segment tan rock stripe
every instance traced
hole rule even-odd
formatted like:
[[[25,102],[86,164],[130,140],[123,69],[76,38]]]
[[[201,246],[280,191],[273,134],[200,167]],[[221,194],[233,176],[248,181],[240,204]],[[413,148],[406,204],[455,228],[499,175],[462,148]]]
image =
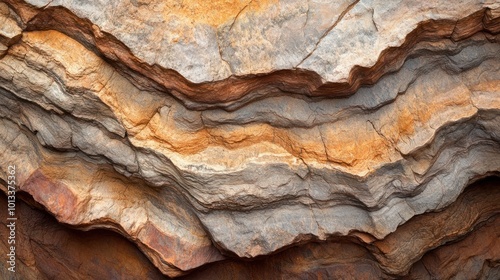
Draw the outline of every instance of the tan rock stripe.
[[[360,86],[373,84],[384,74],[395,70],[400,66],[416,43],[422,41],[431,41],[442,38],[460,39],[468,37],[481,30],[496,34],[500,32],[500,17],[496,17],[490,11],[485,9],[475,12],[459,21],[443,20],[423,22],[413,31],[406,36],[406,41],[398,48],[389,48],[381,54],[376,64],[370,68],[356,67],[352,69],[347,83],[323,83],[319,75],[311,71],[299,70],[281,70],[266,74],[252,75],[241,77],[231,77],[225,80],[198,84],[191,83],[174,70],[164,69],[156,65],[147,65],[133,55],[127,47],[110,34],[100,31],[89,20],[79,18],[65,8],[57,7],[49,7],[45,9],[37,9],[19,0],[5,0],[21,16],[27,25],[25,30],[29,31],[42,30],[57,30],[75,39],[97,54],[106,58],[119,71],[142,87],[152,89],[160,89],[171,94],[188,105],[199,108],[209,108],[211,103],[219,107],[225,107],[254,92],[267,92],[272,96],[278,94],[303,94],[309,96],[339,97],[352,95]],[[244,102],[249,102],[257,97],[246,97]],[[258,97],[262,99],[262,93]]]

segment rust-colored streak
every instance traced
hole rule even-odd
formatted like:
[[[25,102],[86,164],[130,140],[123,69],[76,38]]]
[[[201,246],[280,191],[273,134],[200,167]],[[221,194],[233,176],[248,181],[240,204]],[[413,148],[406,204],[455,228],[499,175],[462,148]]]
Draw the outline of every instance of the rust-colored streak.
[[[176,71],[145,63],[133,55],[131,51],[121,42],[112,35],[105,32],[97,31],[89,20],[80,18],[64,7],[49,7],[45,9],[37,9],[21,1],[15,0],[5,0],[21,16],[26,23],[26,31],[49,30],[57,30],[73,38],[98,55],[103,57],[125,76],[144,89],[159,90],[170,93],[190,108],[199,109],[218,107],[234,107],[236,103],[240,106],[258,98],[287,94],[297,94],[311,97],[332,98],[346,97],[355,93],[361,86],[373,84],[385,74],[396,70],[411,52],[413,47],[419,42],[436,40],[446,38],[461,40],[483,31],[490,34],[498,34],[500,30],[500,17],[493,17],[488,9],[477,11],[457,22],[450,20],[431,20],[420,23],[416,29],[409,33],[401,46],[388,48],[380,54],[377,62],[371,68],[356,66],[351,70],[348,82],[323,82],[320,76],[314,72],[300,69],[288,70],[280,70],[264,74],[240,76],[234,76],[219,81],[196,84],[189,81]],[[235,11],[226,11],[220,13],[217,20],[208,18],[203,19],[208,22],[217,23]],[[191,9],[192,13],[198,13],[194,5]]]
[[[186,243],[181,243],[178,239],[160,231],[156,226],[149,222],[147,222],[144,226],[140,234],[143,244],[148,247],[159,252],[162,258],[162,260],[170,264],[175,264],[176,267],[184,271],[187,271],[195,268],[203,264],[207,259],[218,260],[224,259],[219,252],[209,244],[205,247],[199,248],[195,246],[191,247],[186,245]],[[190,255],[189,259],[183,255],[179,255],[178,252],[184,252]]]
[[[53,182],[49,177],[45,176],[41,170],[36,170],[26,181],[22,187],[21,185],[21,190],[25,191],[31,194],[37,203],[38,202],[48,209],[51,209],[51,213],[56,213],[56,215],[59,220],[68,221],[74,216],[75,211],[77,211],[76,207],[78,203],[78,197],[69,190],[69,188],[62,183],[58,181]]]
[[[169,279],[160,272],[132,242],[114,232],[105,230],[93,230],[84,232],[61,225],[52,216],[35,208],[21,200],[16,204],[16,212],[19,217],[16,224],[16,254],[17,262],[15,274],[17,278],[10,279],[159,279]],[[0,211],[0,236],[7,236],[7,211]],[[0,196],[0,205],[4,210],[7,206],[7,200],[3,192]],[[3,255],[7,254],[7,242],[0,242],[0,251]],[[6,273],[6,266],[0,266],[0,273]],[[31,200],[30,196],[22,199]]]
[[[451,205],[440,212],[417,215],[384,239],[370,245],[350,237],[334,237],[324,242],[311,242],[286,249],[279,253],[251,261],[236,259],[206,265],[187,275],[183,279],[231,279],[235,275],[241,275],[241,279],[356,279],[390,279],[405,276],[409,279],[429,279],[420,276],[427,271],[421,267],[422,263],[441,279],[450,279],[458,273],[465,275],[477,272],[479,263],[470,260],[498,262],[500,246],[498,239],[500,222],[498,201],[500,197],[499,178],[487,178],[473,184]],[[461,265],[474,267],[476,271],[461,270]],[[478,279],[478,274],[471,274],[467,279]],[[372,242],[369,237],[368,242]]]
[[[256,0],[252,1],[240,0],[224,0],[206,1],[185,0],[181,1],[165,1],[166,6],[163,10],[167,16],[171,14],[181,18],[195,22],[202,23],[217,27],[221,24],[234,20],[237,15],[246,11],[259,11],[278,1],[275,0]]]
[[[407,108],[403,108],[402,112],[397,116],[398,118],[397,122],[398,130],[398,135],[402,135],[402,136],[406,135],[410,135],[414,133],[415,128],[414,127],[414,119],[412,115],[408,109]]]
[[[500,213],[500,206],[498,203],[500,196],[499,182],[494,180],[485,180],[470,187],[451,205],[443,211],[435,213],[428,213],[424,215],[420,215],[413,218],[408,222],[399,227],[396,232],[390,234],[384,239],[374,243],[375,255],[381,264],[393,273],[401,274],[406,273],[412,263],[407,259],[403,259],[402,256],[412,259],[417,260],[427,251],[466,233],[468,229],[472,228],[488,219],[493,215]]]

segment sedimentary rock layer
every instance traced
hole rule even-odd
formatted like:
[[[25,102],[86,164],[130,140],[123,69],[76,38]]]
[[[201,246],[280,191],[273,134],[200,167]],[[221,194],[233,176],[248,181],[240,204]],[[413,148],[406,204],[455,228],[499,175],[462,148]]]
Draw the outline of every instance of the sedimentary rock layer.
[[[17,202],[17,212],[20,217],[17,224],[16,234],[17,248],[17,269],[15,276],[19,279],[166,279],[163,275],[134,245],[116,233],[101,230],[85,232],[70,229],[58,223],[54,218],[39,210],[30,208],[23,200]],[[8,236],[8,230],[5,226],[8,217],[5,210],[0,213],[2,226],[0,230],[3,236]],[[0,275],[2,279],[17,279],[2,265]],[[7,208],[7,198],[1,193],[0,204],[3,208]],[[7,244],[1,242],[2,252],[7,252]],[[20,196],[30,201],[29,197]]]
[[[427,279],[431,278],[448,279],[456,276],[473,279],[492,277],[498,274],[500,266],[500,244],[499,240],[500,226],[500,207],[497,202],[500,198],[500,179],[492,177],[478,182],[469,187],[454,203],[441,212],[424,214],[414,218],[384,240],[372,243],[356,238],[336,238],[325,242],[300,245],[270,256],[250,261],[232,259],[203,266],[181,279],[274,279],[286,277],[294,279],[299,278],[319,279],[324,278],[383,278],[388,279],[403,275],[408,272],[408,267],[401,266],[402,262],[413,263],[407,256],[424,255],[421,259],[412,265],[406,278],[411,279]],[[22,202],[17,205],[23,218],[18,226],[19,242],[21,249],[17,256],[20,261],[19,273],[31,279],[80,279],[84,277],[95,279],[105,277],[109,279],[165,279],[132,244],[114,234],[100,230],[83,233],[58,225],[56,220]],[[394,261],[396,263],[387,263],[392,270],[377,261],[383,259]],[[411,239],[416,243],[408,242],[407,235],[417,232]],[[8,279],[8,271],[1,271],[3,278]],[[400,270],[399,274],[391,274],[394,270],[398,265]],[[1,205],[6,204],[6,196],[1,196]],[[36,206],[30,197],[21,196],[26,200]],[[2,222],[6,221],[6,215],[2,212]],[[7,235],[6,228],[2,226],[1,230]],[[462,218],[468,222],[462,224]],[[64,258],[53,257],[63,255]]]
[[[430,267],[430,259],[451,254],[444,243],[466,237],[461,244],[471,250],[457,263],[484,263],[487,255],[491,262],[473,276],[493,275],[497,272],[498,250],[480,251],[473,234],[494,239],[497,222],[498,190],[490,183],[479,191],[462,192],[469,183],[500,172],[500,5],[467,0],[451,6],[447,1],[390,4],[376,1],[348,1],[332,4],[301,2],[257,1],[228,3],[223,7],[187,1],[179,6],[172,1],[135,1],[95,2],[92,6],[71,1],[31,1],[5,0],[0,3],[0,117],[0,145],[2,190],[6,191],[8,165],[16,165],[16,186],[39,207],[62,223],[80,230],[105,229],[115,231],[132,241],[163,274],[174,278],[205,265],[196,275],[229,268],[243,275],[256,277],[255,264],[243,265],[237,258],[256,258],[268,255],[279,268],[289,252],[304,261],[287,263],[283,271],[264,270],[271,275],[338,275],[345,267],[321,268],[321,260],[332,258],[333,251],[346,250],[346,255],[333,256],[333,264],[345,258],[354,278],[366,268],[366,273],[386,277],[426,275],[453,275],[438,265]],[[459,218],[450,214],[463,212]]]

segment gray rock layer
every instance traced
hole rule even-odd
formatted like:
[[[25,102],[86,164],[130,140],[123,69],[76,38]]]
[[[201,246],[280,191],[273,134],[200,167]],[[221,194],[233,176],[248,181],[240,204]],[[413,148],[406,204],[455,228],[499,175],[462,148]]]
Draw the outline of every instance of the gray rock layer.
[[[20,1],[7,1],[0,8],[0,94],[0,177],[6,182],[8,164],[17,166],[17,185],[61,222],[82,229],[105,228],[115,230],[133,241],[165,275],[178,276],[197,267],[232,256],[248,258],[271,254],[295,244],[355,235],[367,242],[382,240],[415,216],[443,209],[455,201],[469,183],[500,171],[500,69],[499,20],[495,4],[467,0],[451,6],[447,2],[390,4],[376,1],[359,1],[331,4],[308,2],[251,3],[238,10],[223,10],[201,17],[197,6],[176,7],[171,1],[145,4],[140,1],[96,2],[91,5],[70,1],[27,1],[41,10]],[[276,82],[287,75],[319,75],[324,86],[348,82],[343,99],[332,96],[312,97],[308,83]],[[241,89],[231,104],[222,102],[231,92],[215,93],[217,100],[204,106],[195,97],[190,104],[189,81],[198,82],[229,79],[201,85],[199,89],[230,89],[232,81]],[[55,30],[41,28],[47,15],[57,21],[54,10],[70,14],[71,21]],[[181,85],[187,92],[163,89],[155,79]],[[367,73],[370,85],[350,81]],[[175,69],[188,80],[161,74]],[[161,69],[147,77],[145,69]]]

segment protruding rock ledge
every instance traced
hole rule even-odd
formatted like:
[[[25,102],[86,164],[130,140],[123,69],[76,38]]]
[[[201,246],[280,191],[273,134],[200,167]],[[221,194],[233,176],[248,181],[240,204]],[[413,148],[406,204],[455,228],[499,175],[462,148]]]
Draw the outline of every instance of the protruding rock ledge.
[[[412,53],[413,47],[419,42],[441,39],[462,40],[482,31],[492,35],[500,33],[500,18],[489,8],[484,8],[462,18],[464,11],[455,19],[431,19],[418,23],[399,43],[386,45],[377,54],[367,53],[367,59],[374,61],[367,66],[352,65],[347,71],[347,76],[336,80],[322,78],[315,70],[278,68],[258,74],[250,73],[212,82],[192,83],[173,69],[164,68],[155,64],[148,64],[133,54],[128,47],[111,34],[101,30],[89,20],[79,17],[65,7],[53,6],[36,8],[20,0],[5,0],[20,16],[23,21],[23,27],[26,31],[49,30],[57,30],[76,40],[99,56],[104,58],[133,83],[145,90],[162,91],[173,95],[190,108],[202,109],[218,107],[225,107],[233,110],[253,100],[274,96],[295,94],[313,97],[342,97],[351,95],[364,85],[372,85],[386,73],[397,70],[408,56]]]
[[[206,264],[223,265],[219,260],[284,256],[278,251],[287,250],[306,262],[310,251],[318,259],[328,259],[314,242],[352,250],[352,260],[379,277],[420,275],[428,262],[424,254],[432,249],[440,257],[442,244],[466,237],[467,232],[489,227],[497,214],[497,190],[489,187],[476,197],[468,191],[460,195],[469,182],[500,172],[500,47],[499,43],[500,18],[495,6],[464,1],[448,12],[439,3],[414,14],[398,30],[380,23],[380,11],[361,1],[349,1],[322,25],[318,42],[303,61],[293,67],[251,72],[212,82],[192,83],[174,70],[151,64],[121,34],[109,33],[104,23],[86,19],[77,6],[36,8],[21,1],[10,0],[0,5],[0,92],[0,178],[6,182],[7,163],[19,166],[16,176],[19,189],[30,194],[36,203],[63,223],[81,229],[106,228],[120,233],[135,243],[155,266],[168,276],[179,276]],[[340,52],[329,36],[343,30],[357,42],[346,56],[355,60],[319,60],[316,55]],[[336,274],[347,266],[324,270],[313,260],[310,267],[291,261],[290,276],[317,271]],[[458,261],[485,263],[479,274],[496,273],[484,259],[497,251],[471,252]],[[373,50],[363,48],[373,39],[362,26],[393,36]],[[228,29],[238,30],[249,15],[259,17],[251,4]],[[434,233],[418,232],[414,243],[405,243],[418,227]],[[359,17],[359,28],[343,29],[346,23]],[[236,48],[236,44],[220,46],[220,58],[227,58],[222,48]],[[303,14],[311,17],[304,26],[314,22],[314,9]],[[332,69],[333,80],[326,76],[321,67]],[[466,213],[458,220],[448,211]],[[279,257],[270,263],[285,267]],[[423,254],[422,263],[411,267]],[[205,20],[219,22],[209,15]],[[469,204],[474,198],[482,203]],[[263,9],[274,6],[266,2]]]
[[[182,279],[231,279],[235,275],[239,275],[239,279],[269,279],[284,278],[299,279],[306,278],[319,279],[323,278],[389,279],[405,277],[405,279],[432,279],[431,275],[440,279],[447,279],[457,276],[473,279],[485,278],[499,273],[498,264],[500,257],[500,206],[498,202],[500,198],[500,180],[497,176],[479,181],[469,187],[453,204],[439,212],[423,214],[413,218],[390,235],[382,240],[373,242],[359,234],[359,238],[334,238],[330,241],[317,243],[313,242],[286,249],[282,252],[251,261],[245,261],[233,259],[207,265],[190,274]]]
[[[496,202],[500,197],[499,178],[491,177],[472,184],[452,205],[440,212],[423,214],[412,219],[384,240],[373,242],[359,234],[359,238],[335,238],[327,242],[302,244],[272,255],[249,261],[234,259],[208,264],[191,272],[180,279],[234,279],[234,275],[239,275],[239,279],[270,279],[286,277],[291,278],[348,276],[358,279],[385,278],[429,279],[431,275],[443,279],[458,275],[477,279],[498,273],[497,263],[500,255],[499,229],[500,223],[500,207]],[[19,192],[18,214],[23,217],[18,225],[19,263],[18,273],[33,279],[64,279],[80,279],[83,275],[99,278],[104,275],[153,279],[164,279],[141,253],[125,240],[103,230],[93,230],[87,233],[72,230],[60,225],[52,218],[37,210],[31,209],[22,200],[32,201],[29,197]],[[418,253],[418,258],[412,257],[402,251]],[[88,255],[93,262],[82,260],[82,254]],[[5,196],[1,195],[0,206],[5,204]],[[464,217],[473,224],[462,223]],[[59,259],[53,256],[64,254],[64,258]],[[63,254],[62,250],[61,244],[65,244]],[[6,271],[1,271],[2,275],[6,275]],[[0,230],[7,230],[4,226]]]
[[[116,233],[104,230],[96,230],[85,232],[67,228],[45,212],[31,207],[22,200],[31,200],[21,192],[17,194],[16,213],[19,218],[16,225],[16,278],[12,278],[12,272],[6,270],[6,265],[0,266],[0,278],[5,279],[91,279],[145,279],[158,280],[167,278],[142,254],[135,245]],[[8,236],[6,224],[7,211],[0,211],[0,230],[1,236]],[[5,195],[0,193],[0,207],[6,210],[7,200]],[[4,255],[7,250],[6,243],[0,241],[0,252]]]

